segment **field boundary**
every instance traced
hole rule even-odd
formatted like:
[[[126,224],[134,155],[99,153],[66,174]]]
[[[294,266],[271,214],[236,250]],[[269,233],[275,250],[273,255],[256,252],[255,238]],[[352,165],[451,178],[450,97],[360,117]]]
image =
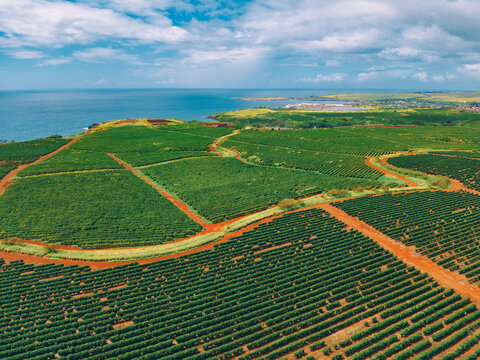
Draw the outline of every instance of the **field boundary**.
[[[318,206],[332,216],[341,221],[351,228],[356,230],[368,237],[409,265],[415,266],[419,270],[426,273],[437,281],[441,285],[448,288],[452,288],[464,297],[469,297],[475,305],[480,305],[480,291],[477,287],[468,283],[468,279],[464,275],[457,274],[445,269],[428,258],[417,253],[412,247],[408,247],[389,237],[372,226],[348,214],[342,210],[330,204],[326,203]]]
[[[8,173],[4,177],[0,179],[0,195],[2,195],[6,188],[13,183],[15,177],[19,172],[28,167],[43,161],[55,155],[61,151],[66,149],[74,143],[84,137],[82,136],[73,139],[58,148],[50,153],[40,157],[36,160],[30,163],[21,165],[16,168]]]

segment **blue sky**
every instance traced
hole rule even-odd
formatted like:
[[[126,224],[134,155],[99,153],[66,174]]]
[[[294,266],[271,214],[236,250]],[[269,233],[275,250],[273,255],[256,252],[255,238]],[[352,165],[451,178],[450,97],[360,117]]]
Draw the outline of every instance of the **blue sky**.
[[[253,0],[249,1],[173,0],[0,0],[0,89],[14,89],[187,87],[202,88],[307,88],[330,89],[431,89],[478,90],[480,82],[480,1],[476,0],[346,0],[342,1],[304,0]]]

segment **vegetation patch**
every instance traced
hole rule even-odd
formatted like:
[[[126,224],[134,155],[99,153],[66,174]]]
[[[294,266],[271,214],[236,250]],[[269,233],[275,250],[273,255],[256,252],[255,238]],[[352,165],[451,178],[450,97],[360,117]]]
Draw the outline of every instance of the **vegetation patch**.
[[[19,174],[21,176],[27,176],[51,173],[66,172],[91,170],[102,169],[119,169],[123,167],[112,159],[105,153],[101,153],[89,151],[85,151],[66,149],[43,161],[28,167]]]
[[[52,137],[16,143],[16,142],[0,144],[0,178],[4,177],[7,173],[22,164],[30,163],[36,160],[40,157],[49,154],[61,146],[66,144],[69,141],[59,136],[52,136]]]
[[[249,165],[232,158],[211,157],[211,158],[188,159],[184,161],[167,163],[161,166],[145,168],[143,172],[170,192],[174,193],[183,201],[199,212],[202,216],[213,222],[219,222],[262,210],[285,198],[298,198],[320,193],[333,188],[348,188],[363,185],[378,185],[382,183],[371,180],[347,179],[336,176],[315,174],[284,169]]]
[[[140,179],[126,170],[119,171],[73,174],[20,179],[10,186],[0,198],[0,237],[16,237],[66,245],[73,245],[84,248],[125,247],[159,244],[194,234],[202,230],[201,226],[194,222],[169,201]]]

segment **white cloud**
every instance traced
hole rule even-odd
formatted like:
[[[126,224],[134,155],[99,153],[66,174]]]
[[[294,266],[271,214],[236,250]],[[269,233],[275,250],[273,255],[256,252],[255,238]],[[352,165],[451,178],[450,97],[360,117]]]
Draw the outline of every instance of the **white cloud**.
[[[102,78],[102,79],[99,80],[95,82],[95,86],[96,84],[97,86],[105,84],[107,82],[106,80]]]
[[[342,33],[337,33],[325,36],[319,40],[296,41],[289,44],[292,47],[306,52],[317,51],[329,51],[338,53],[370,51],[379,47],[378,39],[380,34],[376,29],[366,29],[368,30]]]
[[[268,49],[264,47],[254,47],[252,48],[246,47],[238,48],[231,49],[223,48],[208,50],[191,50],[187,52],[188,57],[185,61],[196,65],[220,63],[224,64],[233,63],[255,62],[264,57],[268,51]]]
[[[342,73],[336,73],[334,74],[327,74],[329,75],[318,74],[313,78],[302,78],[301,81],[306,82],[316,83],[323,82],[338,82],[343,81],[346,76],[346,74]]]
[[[85,62],[94,63],[98,63],[108,61],[121,61],[134,64],[141,64],[141,63],[136,56],[124,52],[123,50],[97,47],[79,51],[73,52],[73,57],[81,61]]]
[[[385,81],[395,79],[406,79],[410,72],[409,70],[401,69],[392,69],[394,70],[374,71],[362,72],[357,75],[356,82],[364,82]]]
[[[330,59],[326,61],[325,64],[326,67],[339,67],[343,64],[338,60],[334,59]]]
[[[60,57],[58,58],[53,58],[42,60],[37,63],[37,66],[53,66],[65,64],[68,64],[72,62],[72,58],[68,57]]]
[[[214,83],[219,86],[248,86],[247,82],[267,86],[280,84],[286,86],[303,77],[303,81],[332,83],[346,79],[348,74],[357,74],[356,82],[377,82],[382,86],[395,86],[395,81],[403,79],[417,85],[419,81],[447,84],[449,73],[458,72],[458,78],[480,79],[475,64],[480,63],[480,23],[477,18],[480,11],[480,0],[431,0],[422,2],[417,0],[253,0],[244,4],[232,1],[201,0],[196,2],[183,0],[0,0],[0,52],[19,59],[37,59],[37,66],[60,65],[80,61],[90,63],[121,61],[134,66],[132,72],[143,66],[142,78],[150,80],[150,73],[159,76],[151,81],[181,86],[209,86]],[[320,67],[318,76],[309,77],[307,67]],[[332,71],[338,74],[324,74]]]
[[[460,73],[470,78],[473,78],[480,81],[480,63],[475,63],[477,64],[467,64],[462,66],[457,69],[459,73]]]
[[[412,77],[417,79],[421,81],[422,82],[426,82],[428,79],[428,74],[425,72],[420,72],[413,74]]]
[[[163,42],[172,43],[185,40],[190,36],[186,30],[172,25],[170,19],[158,13],[153,22],[147,22],[107,8],[98,8],[89,6],[85,4],[62,1],[30,0],[16,0],[14,1],[0,1],[0,32],[7,34],[2,40],[3,46],[20,46],[24,45],[31,46],[50,46],[70,44],[83,44],[103,39],[129,39],[145,43]]]
[[[11,57],[17,59],[37,59],[45,57],[45,53],[44,55],[41,51],[28,50],[24,49],[18,49],[20,50],[15,50],[5,51],[5,53],[9,55]]]

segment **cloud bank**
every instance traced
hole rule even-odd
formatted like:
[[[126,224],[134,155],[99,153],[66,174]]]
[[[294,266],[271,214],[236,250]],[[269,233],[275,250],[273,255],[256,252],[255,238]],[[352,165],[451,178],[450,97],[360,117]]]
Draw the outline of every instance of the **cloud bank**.
[[[241,2],[201,0],[79,0],[75,2],[64,0],[0,0],[0,59],[10,81],[30,71],[52,75],[86,68],[92,82],[103,79],[103,83],[121,87],[113,80],[121,73],[125,86],[234,87],[344,87],[477,89],[480,81],[480,23],[477,19],[480,3],[476,0],[431,0],[427,1],[355,0],[333,1],[315,0],[257,0]],[[16,86],[30,86],[27,82]],[[82,86],[73,83],[69,87]]]

